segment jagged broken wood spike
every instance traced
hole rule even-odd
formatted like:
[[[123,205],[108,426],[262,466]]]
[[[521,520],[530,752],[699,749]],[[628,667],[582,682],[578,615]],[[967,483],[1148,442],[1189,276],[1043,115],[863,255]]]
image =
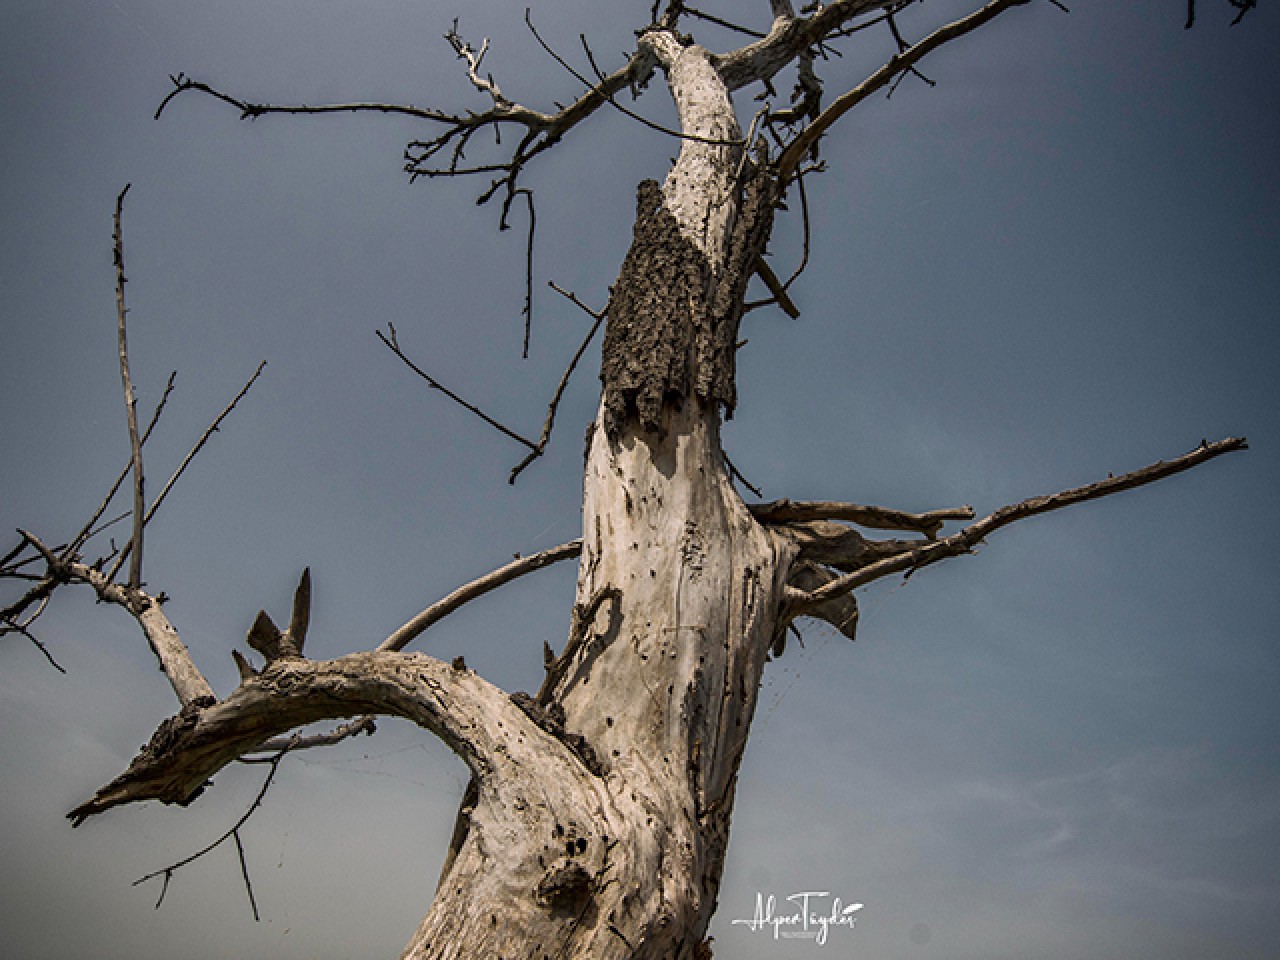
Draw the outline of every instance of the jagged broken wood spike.
[[[235,663],[242,683],[252,679],[258,676],[258,671],[256,671],[245,657],[237,650],[234,649],[230,652]]]
[[[298,656],[302,654],[309,626],[311,595],[311,581],[310,568],[306,567],[302,574],[295,592],[290,623],[285,637]]]
[[[280,659],[300,656],[287,636],[281,633],[265,610],[260,610],[246,636],[246,641],[250,647],[259,652],[266,660],[268,664]]]

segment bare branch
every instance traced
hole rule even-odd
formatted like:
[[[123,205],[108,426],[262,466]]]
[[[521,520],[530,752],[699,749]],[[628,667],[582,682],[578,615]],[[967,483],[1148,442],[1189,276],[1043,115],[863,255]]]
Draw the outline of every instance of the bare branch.
[[[491,75],[483,78],[478,73],[482,61],[489,48],[489,39],[485,37],[479,51],[475,51],[457,32],[458,19],[454,18],[452,27],[445,37],[454,50],[458,58],[466,61],[469,79],[478,90],[489,95],[497,107],[509,105],[509,101],[504,97]]]
[[[842,502],[820,501],[794,501],[783,499],[748,506],[758,523],[769,524],[817,520],[844,520],[870,529],[915,531],[934,539],[946,520],[972,519],[975,515],[972,507],[967,506],[920,513],[913,513],[881,507]]]
[[[286,634],[295,650],[302,655],[309,627],[311,598],[311,582],[310,567],[306,567],[302,574],[295,592],[290,622]]]
[[[72,559],[77,551],[96,533],[95,526],[132,470],[132,457],[88,521],[81,530],[60,552],[64,559]],[[176,371],[172,371],[165,388],[148,424],[140,439],[140,445],[145,446],[165,407],[175,385]]]
[[[751,483],[726,454],[722,452],[722,456],[727,471],[732,479],[736,479],[749,491],[754,495],[758,497],[763,495],[761,490]]]
[[[545,706],[551,703],[553,693],[587,639],[588,630],[606,600],[616,604],[621,600],[622,592],[618,587],[607,584],[598,589],[585,604],[575,604],[572,614],[569,637],[561,654],[557,657],[544,642],[544,679],[535,698],[537,703]]]
[[[848,593],[819,603],[808,608],[806,615],[823,620],[834,627],[849,640],[854,641],[859,618],[859,610],[854,593]],[[788,578],[789,587],[804,594],[808,594],[837,579],[840,575],[815,562],[801,561],[793,569]],[[786,631],[780,630],[770,654],[776,659],[784,652]]]
[[[259,791],[247,809],[234,825],[218,838],[198,851],[178,861],[135,880],[132,885],[137,886],[157,877],[163,877],[162,889],[154,908],[159,909],[167,893],[169,882],[176,871],[207,855],[230,839],[234,839],[238,853],[242,876],[253,913],[256,922],[260,919],[252,888],[239,834],[240,830],[261,806],[267,792],[271,785],[287,748],[278,751],[264,762],[269,763],[269,770]]]
[[[785,180],[789,178],[820,137],[841,117],[859,103],[894,79],[900,73],[911,68],[933,50],[982,26],[1012,7],[1026,4],[1031,0],[993,0],[982,8],[935,31],[914,45],[894,56],[882,67],[856,87],[837,98],[793,141],[778,159],[776,166],[779,177]]]
[[[589,89],[589,93],[599,93],[605,101],[630,118],[653,130],[679,139],[724,146],[741,146],[745,141],[710,138],[665,127],[622,105],[606,87],[604,81],[595,85],[586,77],[574,68],[548,45],[533,26],[528,8],[526,10],[526,23],[537,41],[550,56],[576,79]],[[598,71],[587,47],[587,54],[593,68]]]
[[[763,39],[767,34],[743,26],[711,14],[687,6],[682,4],[682,12],[692,17],[711,23],[729,30],[738,33],[758,39]]]
[[[519,557],[502,567],[459,588],[422,611],[394,632],[378,647],[378,651],[400,651],[432,625],[464,604],[523,575],[543,568],[553,563],[580,555],[583,540],[577,539],[526,557]]]
[[[566,133],[626,87],[644,83],[654,68],[653,58],[643,51],[632,55],[624,65],[597,84],[585,84],[591,89],[571,104],[555,113],[546,113],[511,102],[503,96],[491,79],[479,77],[480,57],[452,32],[446,36],[462,59],[467,60],[472,83],[491,96],[494,105],[485,111],[451,112],[379,102],[354,102],[319,105],[281,105],[253,102],[236,97],[179,73],[171,77],[174,87],[155,111],[157,118],[178,94],[188,91],[198,91],[237,108],[242,118],[255,118],[271,114],[316,114],[369,112],[410,116],[442,125],[444,130],[433,138],[411,142],[405,150],[405,169],[411,179],[461,176],[490,173],[498,175],[478,200],[484,203],[505,186],[508,203],[516,190],[517,180],[526,163],[561,140]],[[496,129],[509,124],[525,127],[526,133],[506,162],[465,165],[462,160],[469,140],[477,131],[491,126]],[[443,166],[431,166],[430,161],[449,150],[449,160]]]
[[[248,393],[267,365],[267,361],[262,360],[254,372],[231,401],[227,404],[201,436],[166,483],[148,510],[144,522],[150,522],[167,495],[188,466],[241,400]]]
[[[788,294],[786,288],[763,257],[757,257],[755,264],[755,271],[769,290],[781,310],[792,319],[798,319],[801,313]]]
[[[798,599],[793,612],[802,613],[819,604],[894,573],[915,570],[944,559],[972,552],[973,547],[995,531],[1016,521],[1144,485],[1189,469],[1225,453],[1247,449],[1246,439],[1232,437],[1212,443],[1203,442],[1200,447],[1171,461],[1161,461],[1130,473],[1054,494],[1031,498],[1000,509],[949,537],[923,544],[920,548],[875,562],[827,584]]]
[[[572,374],[601,325],[606,315],[603,311],[593,311],[579,300],[575,293],[565,291],[551,281],[550,286],[593,317],[594,323],[570,361],[551,399],[538,443],[524,459],[511,470],[508,483],[513,484],[520,473],[537,458],[543,454],[550,439],[558,406]]]
[[[342,724],[327,732],[308,735],[297,732],[291,735],[266,741],[255,748],[255,755],[247,755],[239,758],[239,762],[251,764],[271,762],[271,757],[259,755],[287,750],[292,752],[302,750],[335,745],[359,734],[373,735],[376,731],[375,716],[366,715],[348,723]]]
[[[92,587],[100,600],[123,607],[132,615],[141,628],[159,662],[161,668],[184,708],[216,701],[212,689],[195,665],[185,645],[161,608],[164,596],[152,597],[139,588],[114,583],[101,570],[78,561],[65,560],[57,556],[34,535],[20,530],[25,539],[40,553],[46,564],[49,591],[61,583],[84,583]]]
[[[0,635],[7,632],[16,632],[27,638],[40,652],[54,669],[65,675],[67,671],[56,660],[43,642],[38,639],[29,629],[32,622],[41,614],[49,599],[46,595],[41,601],[38,609],[24,624],[14,623],[5,617],[0,625]]]
[[[819,45],[830,36],[838,35],[844,25],[858,18],[882,9],[899,9],[913,1],[891,2],[884,0],[835,0],[820,7],[809,17],[776,16],[768,34],[753,43],[714,57],[714,63],[723,81],[731,91],[755,82],[768,80],[806,50]]]
[[[150,521],[173,487],[191,462],[255,383],[267,364],[265,360],[260,362],[254,373],[235,396],[207,428],[168,480],[143,517],[141,526],[145,527]],[[133,540],[125,545],[108,576],[112,580],[133,548]]]
[[[380,102],[356,102],[315,105],[276,105],[252,102],[238,98],[216,89],[205,83],[190,79],[181,73],[169,77],[175,86],[156,109],[154,116],[157,120],[170,102],[180,94],[192,90],[206,94],[240,110],[242,119],[250,119],[269,114],[306,114],[370,112],[403,115],[445,123],[457,123],[463,118],[442,111]]]
[[[852,572],[885,558],[915,551],[929,542],[921,539],[897,540],[874,540],[843,524],[827,520],[808,520],[769,524],[769,529],[778,536],[791,542],[797,549],[797,559],[804,561],[811,561],[846,572]]]
[[[124,293],[125,278],[121,219],[124,199],[131,185],[127,183],[116,199],[114,219],[113,253],[116,281],[117,325],[119,361],[131,450],[133,482],[133,534],[131,542],[134,549],[130,566],[128,582],[131,587],[139,587],[141,583],[141,569],[143,549],[144,504],[144,479],[140,438],[136,413],[136,397],[130,374],[128,358],[126,320],[127,312]]]
[[[498,421],[442,384],[411,360],[400,347],[394,324],[388,324],[388,332],[375,331],[380,340],[433,389],[439,390],[452,400],[500,432],[528,448],[529,453],[510,473],[508,480],[513,484],[520,473],[545,452],[551,433],[557,408],[571,375],[603,321],[604,313],[590,310],[574,294],[564,292],[552,282],[551,286],[594,317],[596,321],[572,358],[553,395],[539,440],[534,442]],[[530,258],[532,254],[532,232],[530,238]],[[526,332],[526,349],[528,343]]]
[[[375,330],[379,339],[414,372],[428,383],[431,388],[438,390],[500,432],[532,450],[538,447],[535,443],[508,428],[441,384],[419,367],[405,355],[398,343],[398,338],[394,325],[388,323],[388,334]]]
[[[1229,5],[1239,11],[1231,23],[1232,27],[1239,24],[1246,14],[1256,8],[1257,0],[1228,0]],[[1184,26],[1188,30],[1194,25],[1196,14],[1195,0],[1188,0],[1187,19]]]
[[[526,244],[525,300],[522,312],[524,320],[524,332],[522,358],[528,359],[531,331],[533,291],[533,261],[536,224],[536,214],[532,191],[523,188],[513,192],[506,200],[502,217],[502,228],[506,227],[507,210],[516,195],[523,195],[526,201],[529,217],[529,225]]]

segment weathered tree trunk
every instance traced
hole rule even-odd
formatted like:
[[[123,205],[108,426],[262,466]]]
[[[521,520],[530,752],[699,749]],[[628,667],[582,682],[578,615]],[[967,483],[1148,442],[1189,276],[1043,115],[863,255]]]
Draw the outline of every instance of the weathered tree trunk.
[[[548,664],[547,684],[529,710],[577,750],[571,782],[548,782],[551,770],[536,770],[548,799],[537,812],[496,807],[481,786],[465,799],[455,851],[433,905],[405,957],[694,957],[714,910],[727,842],[735,785],[766,657],[778,631],[791,549],[757,524],[731,485],[719,441],[720,415],[734,405],[734,350],[746,281],[768,235],[773,199],[770,180],[753,177],[727,91],[702,47],[682,47],[670,33],[655,33],[648,41],[667,74],[687,138],[666,182],[640,185],[634,240],[609,304],[600,413],[589,432],[584,483],[584,538],[575,609],[567,648]]]
[[[771,0],[775,21],[767,37],[719,58],[677,34],[678,3],[666,24],[645,31],[629,65],[553,117],[514,106],[476,72],[481,56],[450,35],[475,84],[495,99],[492,114],[448,118],[454,132],[422,145],[427,160],[461,131],[511,118],[530,127],[509,169],[510,200],[520,164],[551,143],[615,92],[661,67],[679,112],[680,155],[664,181],[639,185],[634,237],[608,305],[600,407],[586,439],[582,540],[516,562],[521,573],[581,550],[576,598],[565,648],[546,652],[546,678],[537,694],[507,694],[468,670],[460,657],[450,665],[403,647],[460,599],[456,594],[425,610],[372,651],[317,663],[303,658],[311,586],[304,574],[285,632],[260,612],[246,640],[267,662],[259,671],[236,653],[242,683],[222,701],[213,696],[160,606],[134,576],[126,587],[71,554],[58,556],[33,535],[22,535],[46,564],[47,575],[5,614],[15,616],[65,582],[85,583],[138,618],[182,704],[125,771],[70,814],[75,823],[119,804],[146,799],[189,804],[218,769],[252,751],[282,754],[307,743],[278,736],[318,719],[363,716],[331,741],[368,726],[371,714],[404,716],[438,735],[465,760],[472,773],[434,901],[405,951],[405,958],[705,960],[704,935],[716,905],[737,779],[765,663],[795,615],[818,616],[852,637],[858,586],[968,552],[987,535],[1017,520],[1155,481],[1246,445],[1232,437],[1132,473],[1005,507],[941,540],[943,520],[973,518],[970,507],[916,514],[846,503],[743,504],[730,481],[718,431],[736,403],[734,359],[747,282],[758,269],[784,183],[835,119],[929,51],[1022,1],[995,0],[910,47],[814,118],[774,159],[750,156],[729,93],[799,57],[805,98],[819,90],[804,61],[827,34],[883,3],[839,0],[798,19],[786,0]],[[923,535],[911,540],[870,540],[836,520]],[[254,116],[277,109],[240,102],[178,75],[175,90],[204,89]],[[471,597],[517,574],[505,567],[457,592]],[[817,100],[791,112],[816,113]]]

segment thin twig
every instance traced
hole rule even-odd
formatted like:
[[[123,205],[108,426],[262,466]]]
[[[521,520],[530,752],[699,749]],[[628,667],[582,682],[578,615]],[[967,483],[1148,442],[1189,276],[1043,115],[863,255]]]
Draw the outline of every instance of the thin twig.
[[[564,648],[558,657],[551,654],[549,646],[544,654],[547,659],[543,681],[536,697],[537,702],[544,705],[550,702],[555,688],[562,680],[568,668],[587,639],[587,629],[594,621],[606,599],[616,605],[621,601],[622,591],[616,586],[606,583],[595,591],[586,604],[575,604],[572,613],[569,637]]]
[[[502,424],[440,383],[415,364],[400,348],[396,331],[393,324],[388,324],[388,334],[379,330],[375,332],[379,339],[416,374],[428,383],[430,387],[443,393],[452,400],[500,432],[530,449],[536,449],[536,444]]]
[[[370,735],[376,732],[376,718],[372,715],[366,715],[322,733],[305,735],[298,732],[286,737],[274,738],[255,747],[255,755],[247,755],[239,758],[239,762],[248,764],[272,763],[272,756],[262,756],[257,754],[273,754],[285,750],[292,752],[334,745],[362,733]]]
[[[188,453],[148,509],[144,522],[149,522],[169,492],[188,466],[215,432],[219,430],[221,424],[234,409],[238,403],[249,391],[261,374],[267,363],[264,359],[259,364],[251,376],[234,397],[219,414]]]
[[[270,113],[303,114],[371,112],[404,115],[446,123],[457,123],[459,118],[441,111],[410,106],[375,102],[356,102],[316,105],[275,105],[250,102],[227,94],[204,83],[190,79],[181,72],[170,77],[174,87],[155,110],[154,118],[158,119],[169,103],[178,95],[189,90],[202,92],[239,109],[243,119],[255,118]]]
[[[533,294],[533,264],[536,215],[532,191],[526,188],[519,188],[509,197],[505,206],[509,206],[515,195],[524,195],[529,213],[529,225],[526,245],[525,300],[523,309],[524,331],[522,359],[528,359],[531,333]],[[505,208],[502,219],[505,227],[506,212]]]
[[[232,833],[237,851],[243,880],[255,922],[260,922],[260,917],[253,891],[249,874],[243,846],[238,829]]]
[[[594,323],[578,348],[563,374],[550,402],[539,440],[534,449],[510,472],[509,483],[513,484],[518,476],[527,466],[544,453],[551,435],[558,406],[572,374],[607,315],[602,311],[593,311],[577,298],[576,294],[570,291],[565,291],[554,283],[548,283],[554,290],[574,303],[594,318]]]
[[[765,38],[768,34],[742,26],[721,18],[684,5],[682,5],[681,12],[698,19],[717,25],[734,32],[760,39]]]
[[[259,917],[250,882],[242,845],[239,836],[239,831],[261,805],[277,771],[280,763],[288,750],[284,748],[268,761],[269,770],[258,793],[246,811],[234,825],[217,839],[200,850],[168,866],[152,872],[134,881],[132,885],[137,886],[153,878],[164,877],[161,893],[155,905],[156,910],[161,906],[168,889],[169,881],[176,871],[213,851],[229,839],[234,839],[238,852],[243,877],[256,922]]]
[[[230,402],[213,421],[185,457],[166,483],[143,517],[142,522],[143,528],[150,521],[173,487],[195,457],[257,380],[267,363],[264,359],[259,364],[254,373]],[[109,579],[114,579],[125,559],[130,555],[133,545],[132,539],[122,549],[109,575]]]
[[[754,495],[758,497],[763,496],[762,491],[750,483],[747,479],[736,467],[727,455],[722,452],[722,456],[730,476],[736,478]]]
[[[802,258],[792,274],[782,286],[783,291],[787,291],[808,266],[810,255],[810,249],[811,231],[810,216],[804,179],[805,175],[801,173],[795,179],[801,206],[802,220]]]
[[[502,567],[459,588],[422,611],[394,632],[378,647],[378,651],[400,651],[432,625],[469,601],[485,594],[527,573],[541,569],[553,563],[580,555],[582,547],[582,539],[575,540],[526,557],[519,557]]]
[[[0,633],[11,631],[19,633],[30,641],[44,656],[52,667],[62,674],[67,674],[67,670],[58,663],[47,648],[29,629],[30,623],[36,619],[47,603],[48,597],[45,597],[41,604],[41,608],[29,618],[26,624],[19,624],[6,620],[4,628]]]

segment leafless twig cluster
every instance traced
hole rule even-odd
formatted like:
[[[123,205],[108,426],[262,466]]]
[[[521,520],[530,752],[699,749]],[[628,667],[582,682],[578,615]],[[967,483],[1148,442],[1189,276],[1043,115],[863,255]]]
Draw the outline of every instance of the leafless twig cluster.
[[[124,200],[130,188],[127,184],[117,197],[113,222],[113,259],[115,264],[118,355],[130,449],[129,460],[79,531],[65,543],[50,547],[34,534],[19,530],[20,541],[0,562],[0,580],[31,585],[0,611],[0,636],[14,632],[30,639],[56,669],[64,670],[32,630],[34,623],[46,611],[55,588],[70,582],[91,585],[101,600],[123,606],[142,622],[162,650],[166,644],[160,608],[167,598],[162,592],[153,596],[143,590],[143,533],[174,486],[219,427],[257,380],[266,364],[262,362],[241,389],[202,434],[148,506],[142,453],[175,387],[176,372],[171,373],[160,398],[144,429],[140,429],[136,409],[136,392],[129,363],[122,217]],[[113,541],[91,561],[83,553],[93,539],[127,518],[131,523],[131,535],[121,547]],[[111,519],[102,521],[127,479],[132,479],[130,508]],[[203,691],[191,686],[188,691],[192,697],[202,695]],[[128,569],[123,583],[118,580],[127,561]]]

